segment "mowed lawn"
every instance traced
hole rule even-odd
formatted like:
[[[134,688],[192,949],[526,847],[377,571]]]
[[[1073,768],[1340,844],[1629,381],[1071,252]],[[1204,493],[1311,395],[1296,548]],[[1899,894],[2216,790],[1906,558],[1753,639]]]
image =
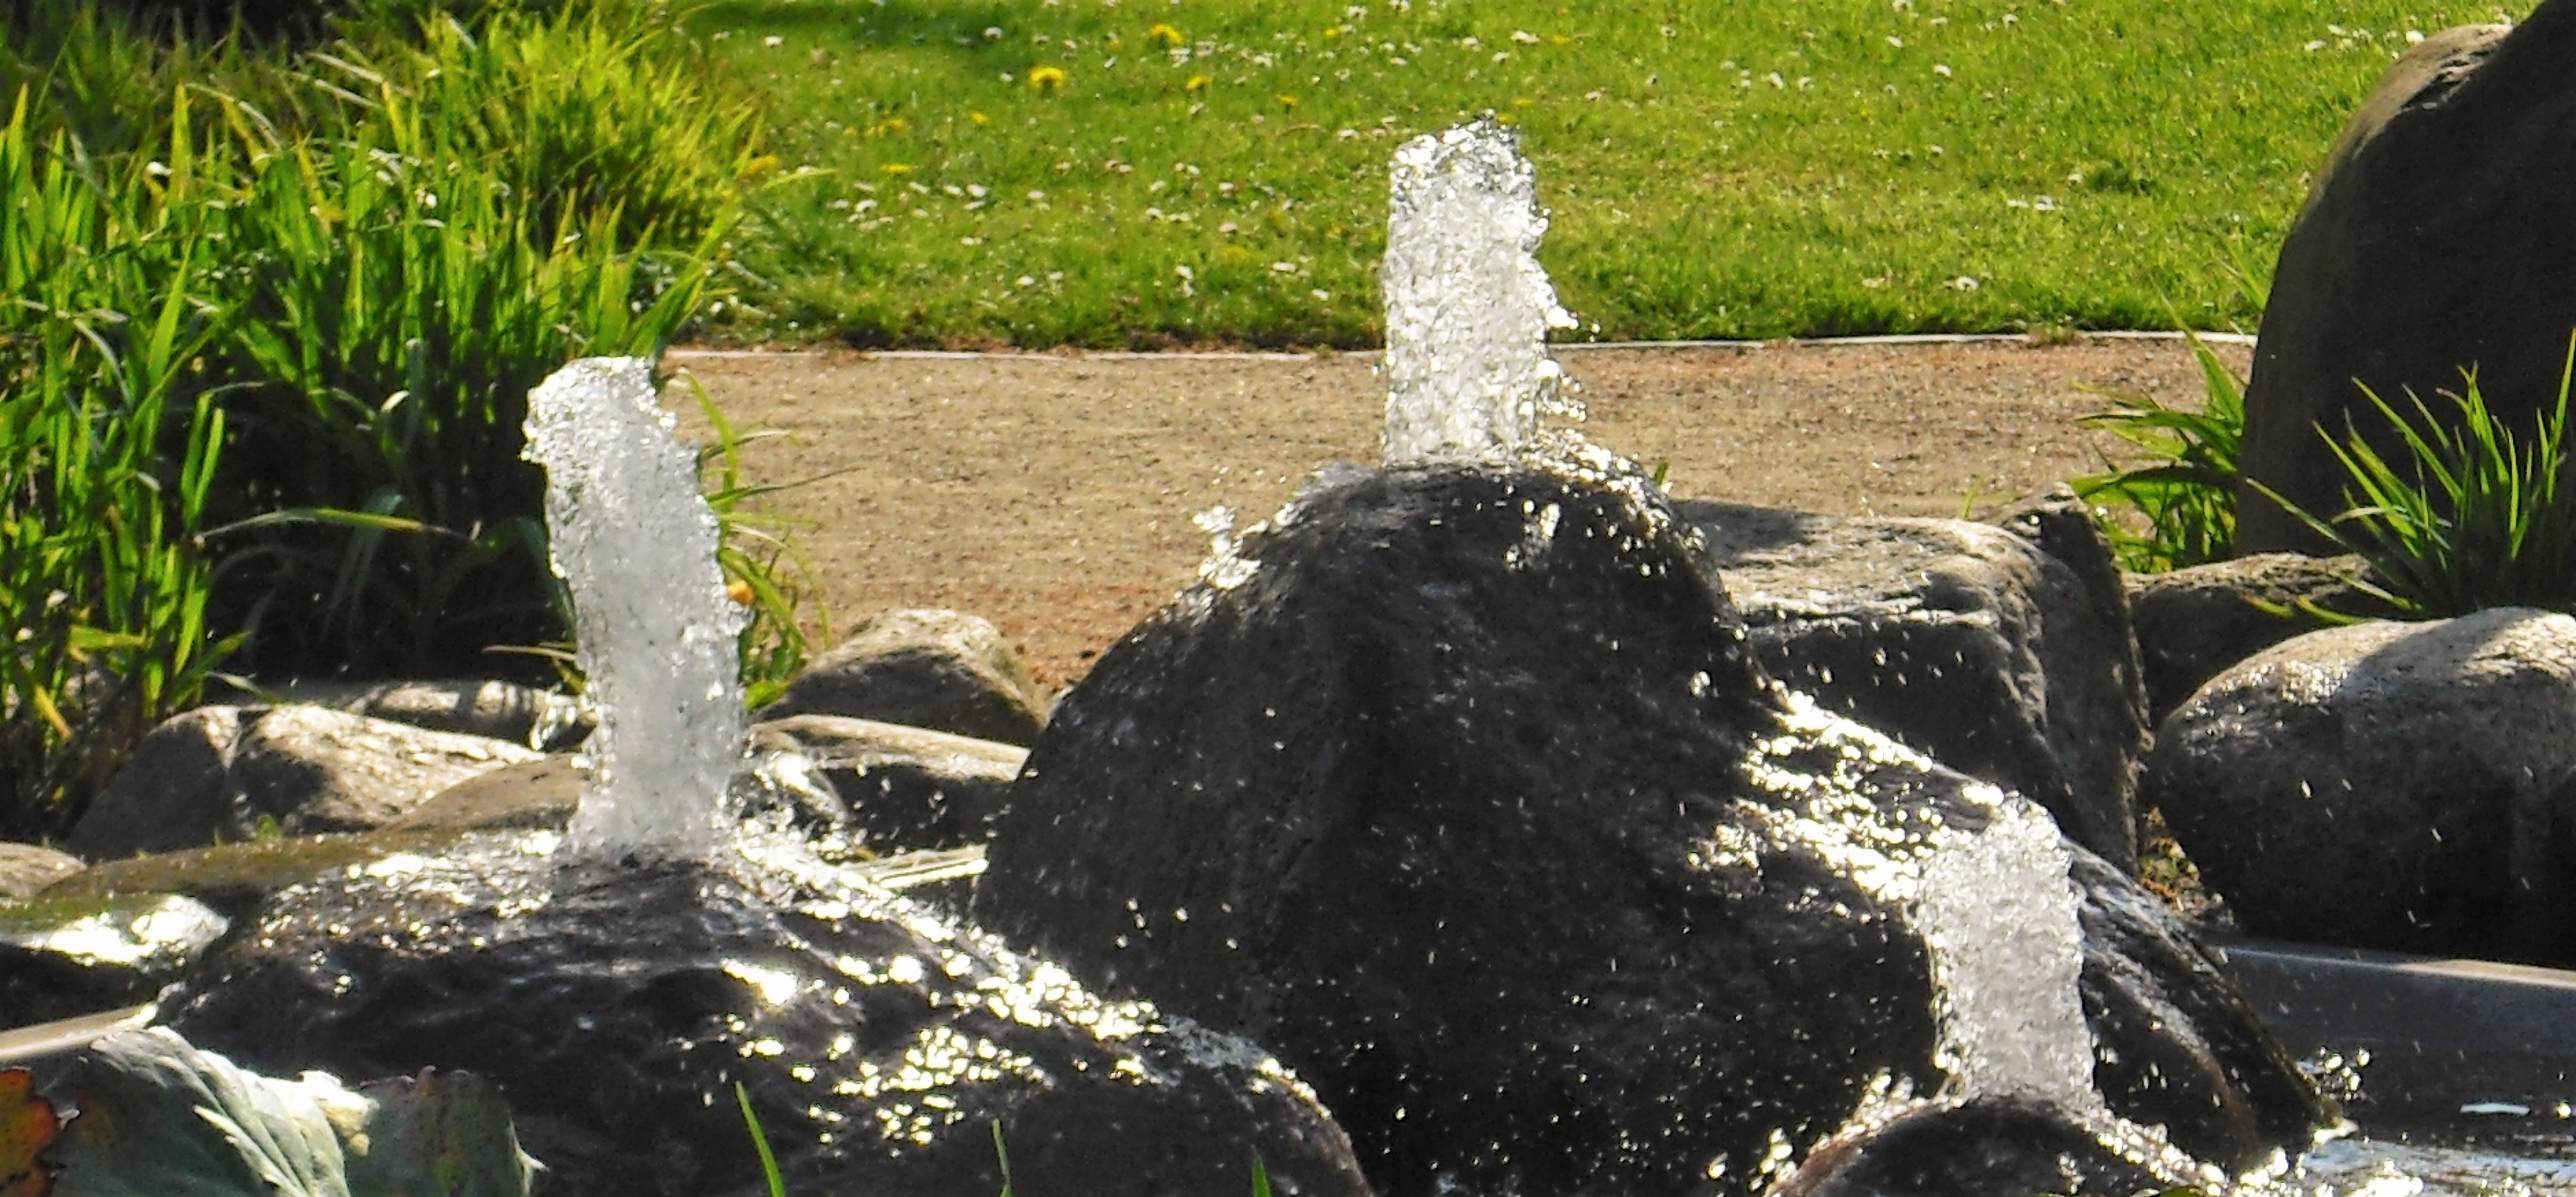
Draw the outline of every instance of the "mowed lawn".
[[[1553,222],[1542,256],[1585,339],[1708,338],[2075,327],[2252,327],[2273,257],[2315,168],[2348,113],[2409,40],[2452,24],[2519,19],[2531,6],[2399,0],[1704,0],[1613,6],[1506,0],[986,0],[719,0],[686,20],[731,72],[768,96],[774,167],[734,243],[740,298],[713,322],[717,338],[966,346],[1373,345],[1378,339],[1387,157],[1398,139],[1489,113],[1521,130]]]

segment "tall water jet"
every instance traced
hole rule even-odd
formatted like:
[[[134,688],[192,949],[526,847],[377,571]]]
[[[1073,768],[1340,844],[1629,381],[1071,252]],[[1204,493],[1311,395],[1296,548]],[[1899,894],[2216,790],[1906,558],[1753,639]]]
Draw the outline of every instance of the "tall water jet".
[[[1564,374],[1545,347],[1547,329],[1573,326],[1534,255],[1548,222],[1536,203],[1533,166],[1518,153],[1517,134],[1488,119],[1412,139],[1397,150],[1391,165],[1391,206],[1383,271],[1387,345],[1383,368],[1390,382],[1383,445],[1387,463],[1511,457],[1536,435],[1538,415],[1564,387]]]
[[[587,747],[597,766],[569,831],[569,846],[579,853],[702,856],[716,842],[718,802],[739,755],[745,726],[736,645],[746,615],[728,596],[717,560],[721,528],[698,490],[695,453],[674,436],[674,420],[659,404],[649,360],[596,357],[572,362],[529,393],[526,457],[548,473],[546,506],[554,568],[572,592],[580,664],[601,720]]]

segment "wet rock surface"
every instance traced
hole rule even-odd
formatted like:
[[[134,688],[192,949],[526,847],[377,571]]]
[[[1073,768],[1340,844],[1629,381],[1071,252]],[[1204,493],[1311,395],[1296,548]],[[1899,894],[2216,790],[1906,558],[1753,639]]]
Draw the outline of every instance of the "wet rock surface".
[[[1953,768],[2020,793],[2048,809],[2071,839],[2128,868],[2136,864],[2134,790],[2148,731],[2127,614],[2098,533],[2034,510],[2024,522],[2035,535],[2045,525],[2064,558],[2013,532],[1961,520],[1847,519],[1722,503],[1690,501],[1676,508],[1705,537],[1707,565],[1742,615],[1755,652],[1770,675],[1835,711],[1880,729]]]
[[[2151,1171],[2105,1148],[2093,1133],[2052,1108],[2010,1099],[1982,1099],[1962,1104],[1921,1109],[1825,1144],[1769,1197],[2040,1197],[2044,1194],[2154,1193],[2171,1187]]]
[[[2111,1109],[2135,1123],[2163,1128],[2171,1143],[2198,1158],[2241,1170],[2258,1165],[2275,1147],[2299,1148],[2317,1127],[2334,1123],[2337,1113],[2302,1074],[2227,972],[2221,957],[2172,912],[2172,908],[2097,857],[2078,852],[2070,872],[2079,890],[2084,959],[2077,990],[2096,1040],[2093,1082]]]
[[[2576,761],[2576,618],[2526,609],[2499,608],[2452,620],[2418,624],[2374,623],[2317,632],[2277,645],[2211,681],[2163,724],[2149,770],[2150,795],[2205,878],[2250,933],[2284,939],[2451,955],[2488,955],[2546,963],[2576,962],[2576,938],[2563,905],[2575,893]]]
[[[373,830],[394,824],[431,797],[472,776],[539,757],[535,751],[500,740],[433,731],[315,706],[209,707],[181,714],[150,733],[73,830],[67,846],[87,859],[98,860],[250,839],[270,830],[292,835]]]
[[[880,615],[816,661],[791,682],[785,695],[758,714],[764,721],[809,714],[834,715],[908,725],[1014,745],[1028,745],[1047,720],[1048,698],[1011,645],[989,621],[952,610],[898,610]]]
[[[2376,619],[2393,616],[2384,601],[2359,588],[2369,571],[2359,556],[2321,558],[2292,553],[2263,553],[2155,574],[2133,574],[2124,578],[2142,660],[2150,716],[2159,723],[2202,685],[2240,662],[2280,642],[2327,627],[2333,616]]]
[[[101,898],[51,898],[0,904],[0,1030],[87,1014],[151,1000],[227,928],[226,919],[199,903],[172,895],[137,895]]]
[[[2403,409],[2408,388],[2445,410],[2435,392],[2460,390],[2463,368],[2475,367],[2488,404],[2503,421],[2524,429],[2555,400],[2576,316],[2576,289],[2565,272],[2536,265],[2576,260],[2576,98],[2566,87],[2567,63],[2576,50],[2576,3],[2543,0],[2516,26],[2474,26],[2441,31],[2400,56],[2354,113],[2326,157],[2281,250],[2247,386],[2237,551],[2308,549],[2320,539],[2249,485],[2259,481],[2323,519],[2341,512],[2345,475],[2316,430],[2344,436],[2348,418],[2390,460],[2402,460],[2402,447],[2355,381]]]
[[[394,856],[444,851],[464,837],[464,832],[448,829],[382,831],[356,834],[269,838],[102,862],[52,884],[39,896],[44,900],[82,900],[144,895],[179,895],[199,901],[232,918],[247,913],[275,892],[329,873]]]
[[[1752,1192],[1780,1142],[1809,1144],[1839,1129],[1874,1085],[1937,1086],[1935,1006],[1925,945],[1906,921],[1903,895],[1936,845],[1986,825],[2003,796],[1860,727],[1783,698],[1769,684],[1726,597],[1703,580],[1668,509],[1631,482],[1615,490],[1560,470],[1403,469],[1327,480],[1274,527],[1207,563],[1207,579],[1114,648],[1064,701],[1020,777],[973,903],[978,920],[1098,984],[1265,1042],[1313,1082],[1351,1134],[1380,1192]],[[2100,1045],[2133,1060],[2205,1028],[2126,1017],[2096,1024]],[[2110,945],[2084,971],[2130,970],[2190,996],[2228,983]],[[2075,879],[2118,900],[2136,887],[2105,868]],[[2269,1096],[2192,1090],[2202,1109]],[[2251,1145],[2216,1125],[2203,1138],[2241,1155]],[[2195,1113],[2178,1097],[2157,1108],[2191,1131]],[[2169,999],[2157,1013],[2195,1014],[2191,1001]],[[2155,929],[2189,940],[2169,914]]]
[[[453,856],[385,860],[282,893],[189,975],[169,1017],[191,1041],[272,1073],[318,1068],[353,1077],[465,1068],[498,1081],[514,1107],[524,1145],[550,1168],[552,1192],[740,1195],[765,1191],[732,1089],[744,1084],[793,1193],[977,1193],[1002,1187],[993,1126],[1002,1127],[1015,1192],[1037,1194],[1247,1193],[1254,1152],[1282,1194],[1365,1194],[1344,1138],[1301,1086],[1258,1049],[1133,1003],[1098,1000],[1065,975],[780,847],[761,864],[581,863],[562,869],[525,839],[488,840]]]
[[[754,725],[754,737],[779,736],[813,762],[849,809],[848,833],[872,851],[891,852],[952,848],[985,843],[1008,800],[1009,789],[1028,753],[1021,747],[903,725],[832,716],[804,715]]]

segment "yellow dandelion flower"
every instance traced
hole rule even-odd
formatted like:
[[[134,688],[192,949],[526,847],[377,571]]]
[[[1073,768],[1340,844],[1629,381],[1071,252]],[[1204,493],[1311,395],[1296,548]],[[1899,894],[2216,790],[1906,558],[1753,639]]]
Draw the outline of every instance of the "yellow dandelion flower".
[[[776,155],[762,154],[747,161],[741,171],[741,177],[747,180],[759,178],[780,167],[780,160]]]
[[[1202,74],[1190,77],[1185,84],[1185,91],[1193,93],[1204,91],[1213,83],[1212,77]]]
[[[1186,38],[1171,24],[1159,23],[1152,26],[1147,33],[1148,39],[1169,48],[1176,48],[1184,44]]]
[[[1047,91],[1063,86],[1067,79],[1067,73],[1061,68],[1049,65],[1033,67],[1028,73],[1028,83],[1034,90]]]
[[[900,163],[887,163],[880,168],[883,174],[893,177],[899,177],[911,174],[913,169],[908,165]]]
[[[990,119],[987,115],[979,111],[970,111],[968,115],[971,122],[976,125],[981,126],[989,123]]]
[[[1275,97],[1280,105],[1285,108],[1294,109],[1299,103],[1297,96],[1282,94]]]

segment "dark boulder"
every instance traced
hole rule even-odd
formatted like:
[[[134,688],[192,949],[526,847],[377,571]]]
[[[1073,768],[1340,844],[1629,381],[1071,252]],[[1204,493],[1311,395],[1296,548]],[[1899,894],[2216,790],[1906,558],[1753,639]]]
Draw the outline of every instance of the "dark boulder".
[[[846,834],[874,852],[897,852],[961,847],[986,843],[1008,799],[1009,789],[1027,755],[1025,748],[904,725],[824,715],[801,715],[754,725],[754,740],[779,739],[809,759],[850,810]]]
[[[2477,26],[2441,32],[2401,54],[2349,121],[2323,163],[2280,252],[2247,386],[2237,551],[2313,548],[2322,540],[2251,487],[2259,481],[2322,518],[2343,511],[2344,474],[2318,434],[2345,435],[2348,421],[2392,458],[2403,449],[2355,381],[2404,410],[2410,388],[2444,412],[2435,392],[2461,390],[2463,368],[2475,368],[2489,405],[2523,429],[2555,400],[2576,316],[2576,146],[2576,92],[2566,87],[2570,60],[2576,60],[2576,1],[2544,0],[2517,27]]]
[[[2109,1107],[2135,1123],[2163,1127],[2171,1143],[2198,1157],[2241,1167],[2252,1164],[2272,1144],[2296,1150],[2317,1127],[2335,1122],[2335,1112],[2298,1068],[2225,969],[2224,958],[2174,915],[2171,907],[2095,856],[2077,852],[2070,872],[2082,897],[2079,910],[2085,956],[2077,990],[2097,1044],[2093,1083]]]
[[[508,765],[538,759],[537,752],[506,741],[430,730],[309,704],[271,707],[204,707],[177,716],[151,731],[75,826],[67,846],[93,861],[188,848],[282,832],[290,835],[376,830],[398,823],[416,807],[461,781]]]
[[[2164,1192],[2176,1184],[2105,1147],[2090,1131],[2051,1107],[2008,1099],[1980,1099],[1956,1105],[1929,1105],[1826,1143],[1770,1193],[1772,1197],[2040,1197],[2045,1194],[2136,1194]]]
[[[1323,484],[1114,648],[1064,701],[1020,776],[973,902],[977,919],[1113,992],[1138,995],[1279,1050],[1337,1111],[1382,1193],[1407,1196],[1442,1191],[1655,1193],[1748,1192],[1778,1143],[1806,1144],[1832,1134],[1889,1077],[1927,1092],[1939,1081],[1929,950],[1909,922],[1910,887],[1928,855],[1977,832],[2009,800],[1875,733],[1782,696],[1765,678],[1728,600],[1701,577],[1672,513],[1644,487],[1558,467],[1398,469]],[[2128,1059],[2263,1036],[2216,973],[2177,972],[2106,942],[2083,967],[2144,974],[2179,1023],[2127,1017],[2096,1024],[2102,1048]],[[2205,1111],[2262,1100],[2223,1065],[2185,1073],[2147,1109],[2125,1088],[2112,1095],[2235,1163],[2306,1138],[2242,1133],[2318,1112],[2287,1064],[2260,1053],[2238,1064],[2300,1092],[2281,1115],[2222,1122]],[[2113,869],[2079,875],[2090,901],[2147,899]],[[2244,1025],[2213,1030],[2188,1021],[2201,1008]],[[2169,914],[2154,928],[2188,941]]]
[[[1014,745],[1027,745],[1047,720],[1048,696],[1020,660],[1016,648],[986,619],[953,611],[928,609],[890,611],[869,622],[793,679],[783,697],[758,713],[764,721],[809,714],[844,716],[914,726]]]
[[[2386,618],[2394,615],[2385,601],[2363,589],[2369,569],[2359,556],[2320,558],[2292,553],[2263,553],[2160,573],[2127,575],[2125,585],[2142,661],[2149,713],[2159,723],[2206,682],[2272,645],[2350,618]]]
[[[2165,721],[2149,765],[2149,792],[2182,846],[2249,933],[2285,939],[2446,955],[2500,956],[2545,963],[2576,963],[2576,936],[2564,914],[2576,888],[2576,618],[2528,609],[2500,608],[2433,623],[2370,623],[2316,632],[2279,644],[2212,680]]]
[[[2017,791],[2049,810],[2069,837],[2126,868],[2137,864],[2134,791],[2149,728],[2124,597],[2098,530],[2078,513],[2068,521],[2044,506],[2021,514],[2021,530],[2051,538],[2054,553],[2015,531],[1965,521],[1885,518],[1849,519],[1724,503],[1690,502],[1676,508],[1704,537],[1707,564],[1737,606],[1762,666],[1783,684],[1974,777]]]
[[[473,850],[328,877],[279,894],[187,976],[168,1017],[191,1041],[268,1072],[379,1076],[466,1068],[498,1082],[518,1112],[521,1140],[551,1171],[556,1191],[580,1194],[754,1194],[765,1190],[733,1088],[744,1085],[793,1193],[966,1193],[1002,1188],[994,1128],[1000,1126],[1018,1194],[1247,1193],[1256,1154],[1279,1193],[1365,1194],[1346,1141],[1300,1083],[1259,1049],[1135,1003],[1099,1000],[1064,975],[774,843],[756,863],[564,863],[523,850],[527,840],[492,840]]]

